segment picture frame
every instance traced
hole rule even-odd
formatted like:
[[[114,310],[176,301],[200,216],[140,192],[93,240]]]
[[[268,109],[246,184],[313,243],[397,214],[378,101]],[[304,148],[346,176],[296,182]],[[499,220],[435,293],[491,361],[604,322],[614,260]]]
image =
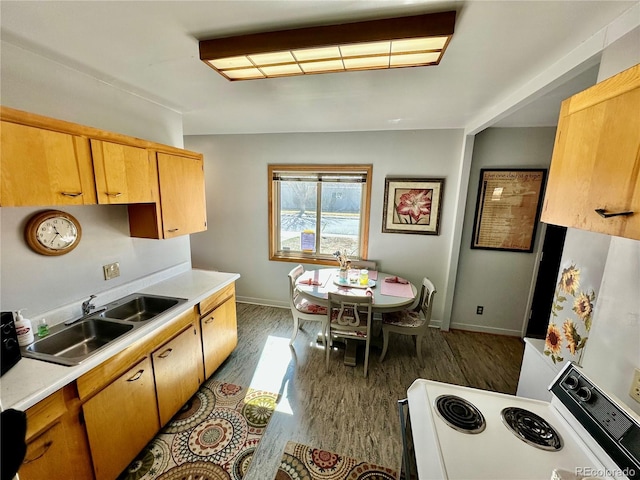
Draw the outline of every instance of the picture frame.
[[[535,236],[542,206],[543,192],[546,182],[547,170],[542,168],[484,168],[480,173],[471,245],[471,249],[485,249],[529,253],[533,252]]]
[[[386,177],[385,182],[382,233],[399,233],[433,235],[439,235],[440,223],[444,185],[445,178],[414,178]]]

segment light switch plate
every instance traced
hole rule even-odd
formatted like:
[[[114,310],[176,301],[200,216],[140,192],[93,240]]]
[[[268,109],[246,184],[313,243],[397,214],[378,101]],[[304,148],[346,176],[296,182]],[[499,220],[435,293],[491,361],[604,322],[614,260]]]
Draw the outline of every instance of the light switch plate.
[[[109,280],[117,277],[120,276],[119,262],[115,262],[107,265],[104,265],[103,268],[104,276],[105,280]]]
[[[634,375],[629,394],[635,401],[640,403],[640,369],[636,368],[634,371]]]

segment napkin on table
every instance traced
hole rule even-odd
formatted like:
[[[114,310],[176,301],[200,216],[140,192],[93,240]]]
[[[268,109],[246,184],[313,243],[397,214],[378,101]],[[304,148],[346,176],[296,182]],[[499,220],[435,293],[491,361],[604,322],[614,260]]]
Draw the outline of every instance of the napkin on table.
[[[393,276],[395,277],[386,277],[384,282],[391,283],[408,284],[409,282],[407,280],[397,276]]]
[[[322,283],[311,278],[306,278],[308,279],[300,280],[296,283],[300,284],[309,285],[318,286],[322,285]]]

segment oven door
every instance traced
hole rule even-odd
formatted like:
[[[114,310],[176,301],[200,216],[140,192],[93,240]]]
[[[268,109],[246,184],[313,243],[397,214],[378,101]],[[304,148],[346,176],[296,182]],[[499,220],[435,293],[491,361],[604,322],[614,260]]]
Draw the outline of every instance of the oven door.
[[[411,427],[408,399],[398,400],[398,409],[402,438],[402,466],[400,480],[418,480],[417,467],[413,438]]]

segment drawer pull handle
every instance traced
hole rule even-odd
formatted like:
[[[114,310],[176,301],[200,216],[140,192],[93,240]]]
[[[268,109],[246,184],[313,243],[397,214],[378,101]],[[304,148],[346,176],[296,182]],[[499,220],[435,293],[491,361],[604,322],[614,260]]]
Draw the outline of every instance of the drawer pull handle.
[[[74,193],[68,192],[62,192],[60,193],[64,196],[75,198],[83,195],[83,192],[78,192]]]
[[[608,218],[618,216],[626,216],[633,215],[634,212],[630,211],[619,212],[611,213],[607,213],[605,209],[595,209],[595,212],[599,215],[604,218]]]
[[[207,319],[206,319],[204,323],[207,324],[208,324],[214,321],[214,317],[213,316],[211,317]]]
[[[141,369],[133,376],[126,381],[131,382],[132,382],[136,381],[141,378],[142,374],[144,373],[144,369]]]
[[[122,196],[122,192],[113,193],[107,192],[106,191],[106,195],[112,197],[117,197],[115,198]]]
[[[46,453],[53,444],[53,440],[48,440],[50,441],[45,442],[41,448],[41,452],[36,456],[33,458],[25,458],[23,463],[26,464],[33,462],[37,460],[46,454]]]
[[[167,230],[170,234],[171,233],[175,232],[179,230],[178,228],[173,228],[175,229],[169,229]]]
[[[163,359],[167,357],[171,354],[172,350],[173,349],[169,348],[159,355],[159,358],[163,358]]]

